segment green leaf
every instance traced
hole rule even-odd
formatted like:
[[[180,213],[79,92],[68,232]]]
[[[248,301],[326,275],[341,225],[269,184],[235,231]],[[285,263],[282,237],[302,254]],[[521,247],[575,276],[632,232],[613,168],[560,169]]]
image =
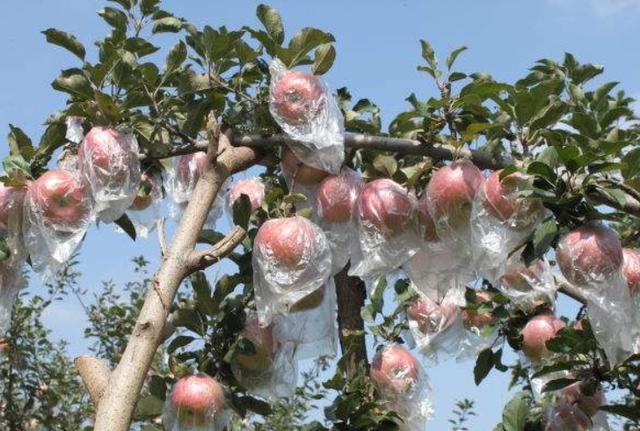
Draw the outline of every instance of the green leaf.
[[[381,154],[374,159],[373,163],[373,167],[379,172],[389,177],[393,176],[397,170],[398,166],[396,159],[392,156]]]
[[[146,40],[142,38],[138,37],[128,38],[125,42],[125,49],[136,54],[141,57],[157,52],[159,48]]]
[[[336,51],[332,44],[324,44],[316,49],[315,54],[314,62],[312,66],[312,72],[316,75],[321,75],[327,72],[332,66],[336,57]]]
[[[291,39],[288,49],[282,52],[281,60],[289,67],[292,67],[299,64],[306,59],[309,52],[318,47],[324,44],[330,43],[335,41],[335,38],[330,34],[314,28],[304,28]]]
[[[450,70],[455,62],[457,58],[463,51],[467,50],[467,46],[462,46],[455,49],[447,56],[446,63],[448,69]]]
[[[6,175],[13,176],[17,173],[19,173],[27,177],[31,177],[31,167],[29,163],[20,155],[11,155],[3,160],[3,169]]]
[[[541,161],[535,161],[531,163],[527,168],[527,172],[529,175],[533,175],[541,177],[545,179],[551,183],[555,183],[557,176],[554,170],[550,166],[545,163]]]
[[[34,150],[31,139],[18,127],[16,127],[10,124],[9,126],[10,130],[8,137],[9,146],[11,155],[20,155],[27,161],[31,160],[34,153]]]
[[[54,151],[65,143],[66,125],[62,123],[53,123],[48,126],[40,140],[39,144],[34,155],[34,159],[38,158],[38,163],[42,166],[46,165]]]
[[[195,273],[191,276],[191,283],[194,289],[196,304],[196,309],[205,315],[214,316],[216,312],[216,307],[213,301],[212,296],[211,288],[204,273],[200,271]]]
[[[187,56],[187,48],[183,41],[179,41],[169,52],[166,61],[166,65],[167,73],[170,73],[180,67],[182,63],[186,60]]]
[[[502,419],[502,426],[505,431],[522,431],[525,429],[526,421],[529,410],[528,404],[522,395],[517,396],[508,403],[503,410]]]
[[[176,351],[178,349],[182,347],[184,347],[188,345],[195,340],[195,338],[190,336],[181,335],[176,337],[175,337],[171,342],[167,348],[168,353],[172,353]]]
[[[552,125],[557,123],[562,117],[566,111],[567,106],[563,101],[558,100],[553,102],[535,116],[532,120],[530,126],[531,130],[535,130],[548,127]]]
[[[93,98],[93,89],[89,81],[80,69],[69,69],[62,72],[60,76],[51,84],[53,88],[59,91],[65,92],[78,97],[82,100],[89,100]]]
[[[464,79],[468,76],[467,75],[463,73],[459,72],[454,72],[450,74],[448,78],[449,82],[453,82]]]
[[[598,409],[609,413],[627,418],[633,421],[640,421],[640,409],[631,406],[625,405],[604,405]]]
[[[141,0],[140,3],[140,8],[141,12],[145,15],[150,15],[154,13],[157,9],[157,6],[160,2],[160,0]]]
[[[476,385],[479,385],[489,373],[494,366],[493,355],[491,348],[486,348],[480,352],[477,358],[476,363],[474,367],[474,380]]]
[[[110,7],[106,7],[98,12],[98,15],[102,17],[106,22],[117,30],[122,32],[126,32],[128,21],[126,14],[120,10]]]
[[[0,262],[7,260],[11,255],[10,249],[9,249],[6,238],[0,238]]]
[[[41,32],[46,36],[47,42],[61,47],[66,49],[84,61],[86,51],[82,43],[73,35],[53,28],[48,29]]]
[[[420,40],[421,45],[422,49],[422,56],[427,62],[433,70],[437,69],[437,65],[438,65],[434,50],[429,42],[424,40]]]
[[[276,9],[264,4],[260,4],[257,8],[256,14],[266,30],[271,39],[279,45],[283,43],[285,36],[283,23],[280,15]]]
[[[132,1],[134,2],[138,0],[107,0],[116,3],[120,5],[127,10],[130,10],[133,6]]]
[[[625,155],[622,160],[622,166],[621,173],[625,179],[630,179],[634,177],[640,173],[640,148],[636,148]]]
[[[142,397],[137,403],[136,408],[136,415],[144,417],[153,418],[160,416],[162,413],[164,404],[163,400],[160,399],[152,395]]]
[[[234,201],[233,206],[233,220],[236,225],[241,227],[247,229],[251,215],[251,203],[249,198],[246,194],[241,194],[239,198]]]
[[[554,242],[558,235],[558,227],[555,219],[549,218],[538,226],[534,232],[532,240],[527,245],[523,253],[523,256],[527,264],[529,264],[544,254]]]
[[[543,385],[542,392],[546,392],[555,391],[562,389],[578,381],[577,379],[573,378],[562,378],[558,379],[552,380]]]
[[[176,33],[180,31],[183,26],[183,22],[179,19],[173,16],[168,16],[155,20],[152,30],[152,34],[161,33],[165,33],[167,32],[172,33]]]
[[[466,129],[463,134],[462,139],[463,142],[467,142],[472,140],[476,138],[481,133],[492,128],[500,127],[500,124],[484,123],[471,123]]]
[[[114,101],[112,97],[102,92],[96,91],[95,94],[95,100],[101,112],[111,120],[115,122],[120,119],[122,115],[122,111],[118,104]]]
[[[127,215],[124,214],[114,222],[133,240],[136,241],[136,232],[135,227]]]

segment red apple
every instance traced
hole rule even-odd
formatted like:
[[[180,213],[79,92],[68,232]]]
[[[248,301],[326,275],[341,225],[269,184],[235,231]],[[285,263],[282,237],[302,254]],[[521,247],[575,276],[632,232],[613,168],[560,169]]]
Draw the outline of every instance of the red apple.
[[[140,180],[140,184],[138,189],[138,193],[135,198],[130,208],[131,209],[137,211],[142,211],[148,208],[153,203],[154,195],[160,186],[156,178],[152,174],[142,173]]]
[[[6,186],[2,183],[0,183],[0,229],[8,229],[9,225],[9,220],[14,217],[18,218],[22,207],[25,193],[25,189],[21,187],[10,186]]]
[[[105,184],[119,184],[125,182],[130,169],[129,163],[131,150],[124,135],[113,128],[93,127],[84,138],[78,149],[78,156],[81,161],[80,166],[82,171],[89,169],[96,175],[93,179]]]
[[[378,179],[369,183],[363,188],[357,201],[357,214],[362,225],[366,227],[372,227],[383,235],[388,238],[404,233],[411,224],[416,216],[416,206],[404,188],[390,179]]]
[[[345,223],[351,221],[353,216],[357,199],[363,187],[363,181],[354,173],[349,172],[336,176],[331,176],[327,177],[320,183],[316,192],[316,207],[319,219],[322,221],[330,223]]]
[[[591,281],[601,281],[620,271],[623,259],[622,245],[616,232],[602,223],[589,223],[570,232],[561,240],[556,250],[556,256],[558,264],[563,274],[570,283],[579,286],[584,285]]]
[[[265,327],[261,326],[257,318],[253,317],[248,319],[243,330],[239,334],[244,338],[248,339],[254,346],[255,352],[251,354],[239,354],[234,358],[236,363],[246,371],[253,372],[261,372],[270,369],[276,344],[273,332],[273,324]]]
[[[292,305],[289,311],[292,312],[296,312],[305,311],[317,308],[322,304],[324,298],[325,292],[325,286],[323,285],[299,301]]]
[[[640,292],[640,251],[628,248],[623,248],[623,258],[622,273],[626,280],[632,295],[634,295]]]
[[[501,221],[510,221],[513,228],[518,229],[527,229],[538,220],[543,210],[542,202],[538,199],[527,199],[519,197],[517,193],[532,189],[532,177],[518,172],[511,173],[500,180],[502,169],[492,173],[483,184],[483,191],[486,198],[485,205],[486,210],[493,216]]]
[[[490,313],[484,313],[477,309],[469,308],[462,309],[462,319],[464,327],[468,329],[475,328],[482,330],[482,329],[495,323],[495,317]],[[485,291],[476,291],[475,294],[477,303],[482,304],[487,304],[491,302],[491,299],[489,293]]]
[[[272,87],[271,94],[272,99],[271,104],[273,111],[287,122],[292,124],[307,123],[314,119],[324,102],[323,95],[325,87],[322,83],[316,76],[306,73],[298,71],[286,71]]]
[[[541,259],[537,259],[526,268],[523,264],[519,262],[516,264],[508,266],[505,273],[501,278],[502,283],[507,287],[522,292],[527,292],[532,290],[532,285],[541,281],[544,273],[547,269],[547,263]]]
[[[171,395],[171,406],[176,412],[178,420],[183,426],[190,427],[201,427],[212,423],[212,419],[215,415],[223,410],[225,406],[225,395],[224,390],[220,384],[213,378],[205,374],[198,374],[181,378],[174,386]]]
[[[581,409],[574,405],[565,403],[560,403],[554,406],[548,418],[547,423],[544,429],[546,431],[588,431],[591,427],[592,424],[590,418]]]
[[[420,222],[421,226],[424,231],[424,237],[425,241],[430,242],[437,242],[439,239],[437,235],[436,228],[434,221],[428,209],[428,200],[427,193],[424,193],[421,197],[418,202],[418,218]]]
[[[329,173],[310,166],[304,165],[292,151],[286,148],[283,152],[281,162],[281,169],[286,176],[293,179],[296,184],[307,186],[316,185],[329,175]]]
[[[269,220],[260,227],[254,241],[254,247],[266,258],[270,260],[269,264],[273,264],[290,271],[300,269],[313,263],[308,260],[316,246],[317,234],[315,225],[304,217],[294,216],[294,217],[274,219]]]
[[[205,152],[200,151],[193,153],[179,156],[176,165],[176,176],[178,183],[184,187],[194,186],[206,168],[207,164],[207,156]]]
[[[370,372],[370,376],[384,394],[402,395],[412,390],[415,386],[419,377],[420,371],[420,366],[418,362],[412,354],[404,348],[398,345],[390,345],[378,351],[371,365]]]
[[[468,225],[470,219],[472,204],[476,194],[483,182],[482,172],[470,162],[458,161],[439,169],[433,174],[426,191],[430,212],[437,225],[443,224],[451,229],[456,230]]]
[[[561,396],[563,401],[572,404],[576,405],[586,414],[591,417],[595,415],[600,407],[605,403],[604,395],[601,389],[597,389],[592,395],[586,395],[583,391],[581,382],[576,382],[564,388]]]
[[[425,335],[432,334],[437,331],[444,329],[451,325],[455,319],[457,310],[456,306],[451,303],[439,304],[429,298],[421,297],[407,309],[407,314],[409,319],[417,323],[419,331]]]
[[[81,180],[71,172],[64,170],[53,170],[45,173],[29,186],[28,193],[31,203],[35,209],[44,219],[48,223],[65,227],[70,227],[79,223],[89,216],[90,210],[90,203],[86,188]]]
[[[557,332],[565,326],[563,321],[555,318],[551,315],[545,314],[535,316],[529,320],[522,330],[522,335],[523,339],[522,348],[523,353],[532,361],[539,361],[548,356],[550,353],[546,346],[546,342],[554,337]]]
[[[236,200],[243,194],[249,198],[251,206],[251,211],[254,211],[261,206],[265,196],[265,188],[264,183],[255,177],[254,179],[249,179],[241,180],[233,184],[229,191],[229,203],[232,208]]]

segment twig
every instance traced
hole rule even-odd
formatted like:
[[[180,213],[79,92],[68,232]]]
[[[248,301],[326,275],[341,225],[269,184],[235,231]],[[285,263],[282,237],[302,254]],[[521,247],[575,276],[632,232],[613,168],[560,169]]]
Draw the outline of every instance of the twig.
[[[99,403],[108,384],[111,372],[106,364],[101,360],[94,357],[82,356],[75,359],[74,363],[89,393],[94,408],[97,410]]]
[[[199,251],[194,250],[190,255],[188,259],[189,262],[190,272],[193,272],[204,269],[219,261],[233,251],[245,238],[247,230],[239,226],[235,226],[233,230],[213,246],[205,250]]]

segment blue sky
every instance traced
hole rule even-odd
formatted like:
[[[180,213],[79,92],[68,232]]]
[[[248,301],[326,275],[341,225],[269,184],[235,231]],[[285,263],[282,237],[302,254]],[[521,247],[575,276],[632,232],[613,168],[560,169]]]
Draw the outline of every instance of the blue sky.
[[[605,64],[605,81],[620,81],[630,95],[640,96],[640,57],[636,46],[640,33],[640,0],[549,0],[529,1],[495,0],[420,1],[416,0],[340,1],[279,1],[269,3],[282,12],[288,37],[304,26],[313,26],[332,32],[337,40],[338,55],[334,68],[326,77],[331,87],[347,86],[355,98],[368,97],[380,106],[386,123],[406,107],[405,97],[415,91],[421,99],[433,93],[434,88],[424,75],[415,70],[420,60],[419,39],[428,39],[442,58],[454,47],[465,45],[471,49],[459,59],[458,69],[465,72],[486,71],[499,80],[511,81],[524,75],[535,60],[545,57],[559,59],[565,51],[573,52],[580,61]],[[80,38],[91,53],[93,40],[104,34],[106,27],[95,12],[107,3],[95,0],[32,0],[12,3],[3,10],[4,23],[1,30],[0,51],[4,53],[4,66],[0,70],[0,127],[5,136],[10,123],[23,127],[36,141],[43,130],[42,122],[50,114],[63,107],[64,97],[50,88],[50,83],[62,69],[77,65],[73,56],[58,48],[47,45],[40,31],[52,27],[71,32]],[[479,415],[470,429],[479,430],[493,429],[506,399],[509,375],[494,374],[477,389],[473,384],[472,363],[448,363],[429,370],[434,386],[437,416],[429,429],[448,430],[447,418],[455,400],[466,397],[476,400]],[[83,248],[80,268],[85,273],[80,284],[91,293],[101,280],[126,281],[132,277],[130,258],[144,253],[155,268],[159,259],[155,237],[134,243],[108,226],[91,229]],[[254,13],[258,2],[245,0],[173,0],[164,2],[165,8],[198,24],[225,25],[232,28],[247,24],[258,25]],[[87,353],[86,343],[81,339],[83,325],[82,312],[74,298],[51,308],[46,320],[56,335],[71,341],[70,354]],[[573,312],[572,304],[563,300],[561,310]],[[35,279],[29,287],[33,293],[42,288]],[[162,36],[158,43],[165,46],[174,39]],[[0,147],[0,157],[7,156],[7,146]]]

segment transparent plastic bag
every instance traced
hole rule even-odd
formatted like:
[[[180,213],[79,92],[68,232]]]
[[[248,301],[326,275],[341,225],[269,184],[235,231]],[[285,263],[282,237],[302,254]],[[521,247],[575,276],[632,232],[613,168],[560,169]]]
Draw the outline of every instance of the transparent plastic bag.
[[[228,201],[227,206],[232,219],[233,206],[236,200],[243,194],[249,198],[252,212],[261,207],[265,197],[265,186],[262,180],[258,177],[251,178],[231,182],[227,197]]]
[[[356,204],[356,215],[358,226],[358,246],[352,255],[351,266],[349,275],[370,278],[395,270],[404,264],[420,249],[422,242],[422,232],[418,218],[417,200],[400,185],[389,179],[379,179],[368,183],[361,191]]]
[[[295,358],[299,360],[336,354],[337,330],[336,324],[337,318],[337,311],[335,285],[331,277],[324,285],[291,307],[288,314],[281,316],[276,320],[275,327],[279,335],[278,338],[292,344],[295,350]]]
[[[94,219],[94,213],[91,199],[86,185],[76,174],[63,170],[54,170],[46,173],[36,180],[28,185],[24,206],[23,236],[26,249],[31,258],[31,262],[35,272],[39,273],[44,280],[48,280],[72,255],[81,242],[88,227]]]
[[[472,250],[474,261],[474,265],[481,276],[493,281],[505,272],[505,263],[512,252],[524,243],[536,227],[544,218],[546,213],[541,200],[521,197],[520,194],[532,189],[532,178],[517,172],[511,174],[500,180],[501,170],[492,173],[486,180],[479,189],[474,200],[471,215]]]
[[[330,173],[315,168],[302,163],[291,150],[283,149],[280,166],[286,183],[290,193],[302,195],[305,199],[298,199],[295,204],[297,210],[312,208],[316,199],[316,191],[319,185]]]
[[[198,374],[184,377],[177,381],[165,403],[162,419],[165,431],[223,431],[231,419],[232,411],[227,405],[224,388],[213,378],[205,374]]]
[[[372,362],[369,375],[376,385],[383,400],[388,404],[390,409],[397,412],[404,422],[399,428],[403,430],[410,431],[424,430],[426,421],[433,416],[433,407],[431,399],[431,386],[429,378],[420,364],[410,352],[398,344],[391,344],[378,350]]]
[[[78,167],[82,177],[86,181],[88,190],[92,196],[97,216],[103,222],[110,223],[122,216],[131,205],[137,195],[140,179],[140,164],[138,158],[138,144],[134,135],[121,132],[115,129],[110,129],[99,127],[93,127],[84,138],[78,149]]]
[[[270,91],[270,110],[273,117],[287,135],[299,143],[288,145],[299,159],[308,165],[331,173],[338,174],[344,160],[344,119],[335,99],[325,84],[317,76],[294,70],[288,70],[280,60],[276,59],[270,65],[271,80]]]
[[[82,117],[68,116],[65,121],[67,127],[65,137],[67,140],[76,144],[80,144],[84,138],[83,121],[84,120]]]
[[[462,361],[476,358],[478,353],[486,348],[495,344],[496,340],[499,336],[496,325],[498,320],[489,312],[483,307],[490,306],[491,300],[491,296],[488,291],[479,290],[475,290],[475,300],[471,303],[467,301],[467,305],[461,308],[461,322],[463,329],[462,336],[459,343],[456,358],[458,361]]]
[[[623,264],[623,255],[622,246],[616,232],[601,222],[590,222],[570,232],[561,239],[556,250],[556,260],[564,277],[587,299],[587,312],[594,335],[604,350],[611,365],[617,364],[634,352],[634,331],[628,328],[634,328],[634,312],[629,289],[622,272]]]
[[[181,155],[173,158],[173,163],[167,171],[165,186],[167,192],[171,198],[170,208],[170,214],[174,220],[179,221],[189,201],[198,180],[206,168],[207,157],[205,152],[196,152],[191,154]],[[215,229],[217,221],[222,215],[226,201],[225,191],[229,188],[227,184],[222,186],[210,211],[204,226],[205,229]]]
[[[161,209],[163,196],[161,180],[155,174],[149,173],[142,173],[138,192],[127,213],[136,230],[137,237],[146,238],[155,229],[157,222],[161,216]]]
[[[325,232],[331,248],[333,259],[333,275],[345,267],[358,244],[357,227],[355,221],[356,202],[364,184],[360,176],[354,170],[344,167],[339,175],[326,177],[320,184],[316,192],[315,207],[318,224]]]
[[[588,431],[592,429],[592,422],[588,415],[586,415],[578,406],[568,403],[560,402],[546,409],[545,414],[545,431]]]
[[[294,359],[295,353],[295,345],[281,338],[281,333],[276,329],[279,324],[277,320],[270,325],[262,326],[256,316],[251,316],[246,319],[245,327],[239,335],[252,343],[253,349],[251,353],[238,353],[232,358],[231,369],[234,376],[241,384],[255,394],[269,398],[274,398],[291,396],[296,386],[297,374],[297,365]]]
[[[324,232],[316,225],[307,219],[299,216],[269,220],[260,227],[254,242],[253,259],[253,280],[259,319],[262,324],[268,324],[274,315],[287,313],[292,305],[306,297],[324,284],[330,276],[332,266],[330,249]]]
[[[554,303],[557,286],[554,280],[550,265],[544,258],[535,260],[527,268],[520,258],[520,253],[514,253],[508,260],[503,274],[497,281],[489,281],[508,298],[510,299],[511,303],[520,309],[526,311],[532,310],[545,303],[552,304]]]

